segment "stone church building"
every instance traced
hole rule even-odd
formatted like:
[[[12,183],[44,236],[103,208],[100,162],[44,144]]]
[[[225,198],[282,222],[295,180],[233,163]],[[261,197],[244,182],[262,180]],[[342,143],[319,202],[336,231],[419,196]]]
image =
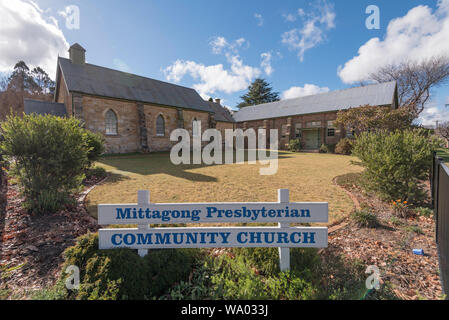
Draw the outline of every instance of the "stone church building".
[[[51,114],[59,116],[73,116],[82,120],[86,128],[94,132],[100,132],[105,136],[107,153],[157,152],[169,150],[175,142],[170,142],[170,133],[177,128],[185,128],[193,134],[193,121],[200,121],[202,131],[212,127],[221,130],[239,128],[246,129],[250,128],[279,129],[279,147],[283,149],[291,138],[301,138],[302,147],[310,150],[319,148],[321,144],[335,144],[343,137],[350,134],[350,130],[335,127],[334,121],[339,110],[365,105],[398,107],[396,82],[392,82],[342,90],[255,106],[246,107],[232,114],[225,108],[221,106],[219,98],[215,102],[205,101],[194,89],[86,63],[85,56],[86,50],[77,43],[69,48],[69,59],[59,57],[57,63],[56,86],[54,102],[45,102],[25,99],[24,104],[26,114]]]

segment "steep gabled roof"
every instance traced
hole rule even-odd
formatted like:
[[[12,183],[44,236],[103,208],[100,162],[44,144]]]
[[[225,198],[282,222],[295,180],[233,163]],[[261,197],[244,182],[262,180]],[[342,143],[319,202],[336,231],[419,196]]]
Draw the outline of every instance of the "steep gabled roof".
[[[222,106],[218,103],[210,101],[206,101],[209,105],[211,109],[215,114],[214,116],[216,121],[227,122],[235,122],[229,110]]]
[[[48,115],[46,114],[62,117],[67,117],[66,109],[65,105],[60,103],[28,99],[24,99],[24,113],[29,115],[34,113],[40,115]]]
[[[129,100],[166,106],[170,106],[209,112],[211,111],[209,106],[194,89],[189,88],[153,79],[86,63],[82,65],[73,63],[68,59],[60,57],[57,61],[69,91],[88,94],[105,97]]]
[[[298,115],[344,110],[365,105],[380,106],[392,105],[393,107],[397,107],[397,90],[396,81],[378,84],[374,84],[361,87],[352,88],[293,99],[287,99],[276,102],[246,107],[241,109],[233,115],[236,122],[241,122]]]

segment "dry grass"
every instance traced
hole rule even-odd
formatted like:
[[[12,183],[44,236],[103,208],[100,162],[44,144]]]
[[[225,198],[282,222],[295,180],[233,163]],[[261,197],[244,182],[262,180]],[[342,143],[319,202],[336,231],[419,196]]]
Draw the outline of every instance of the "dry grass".
[[[265,201],[272,202],[277,201],[277,188],[290,188],[290,199],[295,202],[306,201],[329,202],[329,210],[330,224],[350,214],[353,209],[353,203],[346,193],[332,182],[334,177],[348,173],[361,171],[360,167],[351,164],[351,157],[328,154],[313,154],[281,152],[279,156],[279,169],[276,175],[270,176],[259,176],[260,165],[237,164],[229,165],[216,165],[212,166],[186,165],[176,166],[171,164],[168,153],[163,153],[144,155],[126,155],[103,158],[97,165],[105,168],[112,175],[105,183],[99,186],[90,193],[87,198],[87,205],[92,215],[96,217],[96,205],[100,203],[136,203],[138,189],[147,189],[151,191],[151,202],[160,203],[201,202],[260,202]]]

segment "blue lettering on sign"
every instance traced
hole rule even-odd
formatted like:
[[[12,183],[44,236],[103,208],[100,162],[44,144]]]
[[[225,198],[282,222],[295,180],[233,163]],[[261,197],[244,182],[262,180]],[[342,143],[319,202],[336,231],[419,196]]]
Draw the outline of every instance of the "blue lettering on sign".
[[[116,208],[117,215],[116,219],[120,220],[121,219],[130,219],[131,217],[131,210],[130,208],[126,208],[124,211],[122,208]]]
[[[222,244],[229,244],[230,240],[231,232],[182,232],[150,233],[130,233],[122,234],[118,233],[111,236],[111,242],[113,246],[154,245],[169,245],[173,244],[177,245],[192,244],[217,244],[217,248]],[[241,245],[250,244],[262,245],[265,244],[275,244],[281,246],[287,244],[316,244],[315,236],[317,232],[261,232],[255,231],[253,232],[238,232],[235,238],[236,242]],[[198,240],[198,235],[200,236]]]

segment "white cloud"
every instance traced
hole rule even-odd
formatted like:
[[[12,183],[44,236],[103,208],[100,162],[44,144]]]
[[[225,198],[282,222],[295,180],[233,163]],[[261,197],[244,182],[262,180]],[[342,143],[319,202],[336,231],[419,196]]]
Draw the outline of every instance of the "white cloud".
[[[284,19],[288,22],[295,22],[297,19],[296,15],[292,14],[283,14]]]
[[[441,108],[438,108],[435,104],[431,103],[430,103],[429,107],[425,108],[423,112],[420,115],[418,122],[425,126],[435,126],[437,121],[441,122],[440,123],[444,122],[449,121],[449,108],[445,107]]]
[[[270,76],[274,71],[274,70],[271,64],[272,55],[271,52],[266,52],[261,54],[262,61],[261,63],[261,67],[264,71],[266,75]]]
[[[244,64],[237,50],[245,45],[250,46],[244,38],[240,38],[232,42],[227,41],[224,37],[215,37],[209,43],[214,54],[224,54],[230,67],[227,70],[223,64],[210,65],[208,66],[198,62],[179,59],[169,66],[162,70],[167,81],[180,82],[185,76],[189,76],[196,82],[193,86],[199,93],[202,97],[209,97],[217,92],[234,93],[246,89],[255,78],[261,75],[262,71],[258,67],[254,67]]]
[[[304,21],[301,27],[292,29],[283,33],[282,36],[282,43],[286,45],[290,49],[298,52],[298,56],[301,62],[304,60],[304,55],[306,51],[315,47],[321,43],[326,39],[326,31],[335,28],[335,20],[336,16],[333,5],[326,2],[326,0],[318,1],[314,4],[315,8],[310,12],[306,14],[302,8],[298,10],[298,16],[304,16]]]
[[[255,13],[254,16],[255,17],[257,21],[257,25],[260,27],[262,27],[264,22],[263,16],[261,14],[257,13]]]
[[[251,82],[255,78],[261,74],[260,69],[249,66],[243,64],[242,60],[238,57],[232,57],[230,70],[226,70],[222,64],[213,65],[207,66],[203,64],[192,61],[178,60],[174,63],[163,70],[167,80],[170,81],[179,82],[184,76],[189,75],[195,80],[198,82],[192,86],[202,95],[211,95],[219,91],[227,93],[232,93],[240,91],[246,88]]]
[[[31,67],[40,66],[48,73],[51,78],[54,78],[56,74],[56,63],[58,55],[66,57],[69,46],[62,31],[59,27],[56,19],[50,16],[46,17],[43,11],[38,5],[31,1],[11,0],[0,0],[0,72],[10,72],[18,60],[23,60]]]
[[[128,72],[128,74],[131,70],[129,66],[123,61],[121,59],[115,58],[113,61],[114,67],[119,70],[124,72]]]
[[[212,38],[209,42],[209,44],[212,48],[212,52],[215,54],[238,54],[238,50],[243,47],[245,48],[249,48],[249,42],[244,38],[240,38],[232,42],[231,43],[227,41],[227,39],[221,36],[219,36]]]
[[[285,91],[281,94],[282,99],[292,99],[305,96],[313,95],[321,93],[329,92],[329,88],[327,87],[321,87],[311,84],[306,84],[302,87],[299,87],[295,86]]]
[[[372,38],[360,47],[357,55],[338,68],[338,74],[344,83],[351,83],[366,80],[369,74],[386,65],[393,64],[397,64],[408,60],[417,61],[437,55],[447,55],[449,51],[449,0],[440,0],[437,4],[437,8],[435,12],[427,6],[420,5],[411,9],[405,16],[394,19],[389,22],[384,39]]]

